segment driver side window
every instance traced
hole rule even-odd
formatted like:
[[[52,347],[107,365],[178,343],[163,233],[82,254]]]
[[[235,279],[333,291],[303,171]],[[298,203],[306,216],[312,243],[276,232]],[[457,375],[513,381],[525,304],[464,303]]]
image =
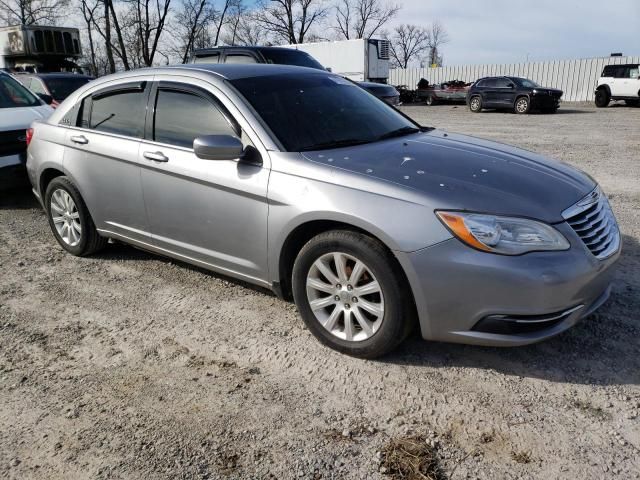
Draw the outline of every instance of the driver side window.
[[[225,135],[238,136],[235,127],[214,103],[210,100],[194,93],[173,89],[159,88],[157,93],[153,126],[153,141],[192,149],[194,138],[205,135]]]

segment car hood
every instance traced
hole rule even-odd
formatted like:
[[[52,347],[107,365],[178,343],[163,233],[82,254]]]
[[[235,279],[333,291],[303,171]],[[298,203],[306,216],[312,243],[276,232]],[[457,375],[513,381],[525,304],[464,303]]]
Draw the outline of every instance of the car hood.
[[[49,105],[40,105],[42,106],[30,107],[6,108],[0,109],[0,131],[7,131],[12,130],[25,129],[29,127],[33,121],[47,118],[54,110]]]
[[[587,175],[567,165],[515,147],[467,136],[434,130],[385,141],[346,148],[302,153],[307,159],[417,190],[427,195],[434,208],[456,209],[535,218],[551,223],[562,222],[561,212],[575,203],[595,188],[595,182]]]

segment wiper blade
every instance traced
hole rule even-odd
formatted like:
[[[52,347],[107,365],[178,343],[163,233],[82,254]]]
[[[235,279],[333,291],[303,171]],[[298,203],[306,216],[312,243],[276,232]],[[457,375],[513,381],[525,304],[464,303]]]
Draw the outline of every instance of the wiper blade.
[[[336,148],[345,147],[363,144],[372,142],[370,140],[356,139],[346,139],[342,140],[321,143],[304,147],[299,151],[310,151],[328,149]]]
[[[421,129],[416,127],[404,127],[388,132],[378,137],[377,140],[382,140],[397,137],[408,135],[413,133],[417,133],[421,131]]]

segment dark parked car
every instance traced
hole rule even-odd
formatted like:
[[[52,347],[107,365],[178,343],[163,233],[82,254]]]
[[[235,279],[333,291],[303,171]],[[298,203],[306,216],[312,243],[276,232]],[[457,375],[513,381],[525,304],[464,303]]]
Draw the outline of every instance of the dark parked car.
[[[557,89],[542,87],[530,80],[524,78],[500,76],[502,77],[488,77],[477,80],[471,87],[467,95],[467,103],[472,112],[477,113],[485,109],[508,109],[520,114],[525,114],[533,110],[538,110],[544,113],[555,113],[559,107],[563,91]]]
[[[85,75],[70,73],[53,73],[31,74],[21,74],[14,75],[20,82],[42,98],[51,97],[52,101],[51,104],[54,108],[76,90],[93,79],[93,77]]]
[[[433,105],[446,102],[457,103],[457,102],[464,103],[471,84],[458,80],[454,80],[437,84],[431,84],[423,77],[418,84],[417,97],[424,100],[427,105]]]
[[[190,63],[239,63],[244,64],[261,63],[300,66],[322,70],[326,70],[320,63],[307,53],[299,50],[283,47],[247,46],[238,47],[234,46],[219,47],[196,49]],[[400,94],[392,85],[370,82],[355,82],[362,88],[389,104],[394,106],[400,104]]]

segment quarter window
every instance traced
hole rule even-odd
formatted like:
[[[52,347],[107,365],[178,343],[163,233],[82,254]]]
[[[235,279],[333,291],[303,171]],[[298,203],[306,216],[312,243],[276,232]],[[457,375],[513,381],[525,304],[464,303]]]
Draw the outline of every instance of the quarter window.
[[[145,118],[146,92],[141,90],[124,90],[93,97],[89,121],[89,128],[94,130],[140,138],[143,137]],[[84,102],[81,123],[84,123],[87,117],[86,102]]]
[[[220,110],[210,100],[198,95],[181,91],[166,89],[159,89],[156,102],[153,136],[155,141],[188,148],[192,148],[194,139],[203,135],[237,135],[235,130]]]

